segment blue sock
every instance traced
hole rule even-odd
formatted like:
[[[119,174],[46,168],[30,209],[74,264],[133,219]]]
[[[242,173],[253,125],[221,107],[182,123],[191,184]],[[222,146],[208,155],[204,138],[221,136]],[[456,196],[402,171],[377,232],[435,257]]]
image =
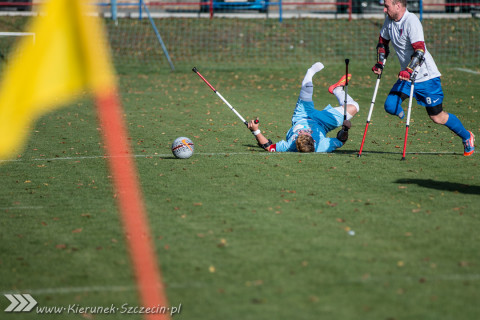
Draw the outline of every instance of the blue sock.
[[[446,123],[445,124],[449,129],[462,138],[463,141],[469,140],[470,136],[470,132],[467,130],[465,128],[459,119],[453,114],[449,113],[449,117]]]

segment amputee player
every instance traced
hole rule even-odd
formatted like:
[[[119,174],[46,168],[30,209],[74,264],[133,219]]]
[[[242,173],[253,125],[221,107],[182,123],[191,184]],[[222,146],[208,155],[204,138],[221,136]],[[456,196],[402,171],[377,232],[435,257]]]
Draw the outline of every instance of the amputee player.
[[[464,156],[471,156],[474,152],[474,136],[472,132],[467,130],[456,116],[443,110],[443,100],[444,96],[441,84],[440,73],[430,53],[426,48],[422,24],[414,13],[408,12],[406,0],[384,0],[384,11],[387,15],[380,31],[379,41],[377,47],[377,62],[372,69],[374,73],[381,74],[385,57],[389,51],[389,43],[391,42],[397,54],[401,68],[397,81],[393,86],[385,102],[384,107],[387,112],[403,119],[405,114],[401,105],[404,100],[409,97],[411,84],[410,79],[416,67],[420,66],[416,77],[413,96],[419,104],[425,107],[429,116],[434,123],[444,125],[461,138],[464,145]]]
[[[351,126],[350,119],[359,111],[359,105],[347,93],[347,120],[344,121],[344,112],[345,94],[344,87],[348,78],[350,81],[351,75],[343,75],[338,82],[329,87],[329,92],[335,95],[339,102],[340,106],[335,108],[329,105],[322,110],[315,109],[313,99],[313,86],[312,79],[315,74],[324,68],[323,63],[317,62],[308,69],[302,83],[300,92],[292,118],[292,126],[288,132],[285,139],[274,144],[271,140],[266,138],[259,129],[259,124],[252,120],[248,123],[248,127],[254,135],[259,145],[266,150],[272,152],[331,152],[344,145],[348,138],[348,130]],[[337,138],[330,138],[326,137],[327,133],[342,125],[342,129],[337,134]]]

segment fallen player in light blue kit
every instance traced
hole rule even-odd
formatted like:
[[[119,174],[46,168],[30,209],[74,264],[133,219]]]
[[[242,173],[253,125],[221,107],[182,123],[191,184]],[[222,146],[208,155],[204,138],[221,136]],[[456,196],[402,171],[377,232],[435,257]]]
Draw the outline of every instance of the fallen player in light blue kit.
[[[329,87],[329,92],[335,95],[338,100],[340,106],[336,107],[328,105],[322,110],[318,110],[314,108],[313,97],[313,86],[312,79],[315,74],[324,68],[323,63],[317,62],[308,69],[301,86],[300,94],[292,117],[292,126],[288,132],[285,139],[274,144],[271,140],[266,138],[259,129],[259,124],[252,120],[248,123],[248,127],[255,136],[259,146],[270,152],[331,152],[343,146],[348,139],[348,130],[351,126],[350,120],[359,110],[359,105],[347,93],[347,120],[344,121],[344,114],[345,94],[344,87],[346,83],[351,78],[351,74],[345,75],[336,83]],[[330,138],[326,137],[327,133],[342,125],[342,129],[338,133],[336,138]]]

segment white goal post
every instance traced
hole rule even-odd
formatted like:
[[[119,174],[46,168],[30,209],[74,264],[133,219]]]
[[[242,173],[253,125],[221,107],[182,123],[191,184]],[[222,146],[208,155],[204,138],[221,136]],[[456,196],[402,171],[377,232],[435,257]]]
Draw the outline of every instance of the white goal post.
[[[32,38],[33,43],[35,43],[35,33],[31,32],[0,32],[0,38],[7,37],[23,37],[27,36]],[[7,56],[11,53],[12,45],[13,42],[9,41],[5,45],[4,41],[0,41],[0,60],[7,61]]]
[[[0,37],[5,36],[32,36],[33,38],[33,42],[35,42],[35,33],[27,32],[0,32]]]

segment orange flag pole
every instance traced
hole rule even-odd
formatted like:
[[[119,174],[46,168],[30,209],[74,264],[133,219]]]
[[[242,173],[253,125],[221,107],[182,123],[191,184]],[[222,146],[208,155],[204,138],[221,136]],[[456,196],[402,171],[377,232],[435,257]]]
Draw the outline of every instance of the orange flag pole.
[[[141,194],[134,163],[123,123],[121,108],[116,93],[112,92],[98,93],[96,97],[98,114],[108,155],[117,198],[120,208],[122,221],[137,281],[139,293],[144,307],[156,308],[161,307],[168,307],[165,291],[161,277],[160,271],[157,265],[144,207],[144,203]],[[150,313],[145,315],[147,320],[169,319],[169,315],[165,313]]]

